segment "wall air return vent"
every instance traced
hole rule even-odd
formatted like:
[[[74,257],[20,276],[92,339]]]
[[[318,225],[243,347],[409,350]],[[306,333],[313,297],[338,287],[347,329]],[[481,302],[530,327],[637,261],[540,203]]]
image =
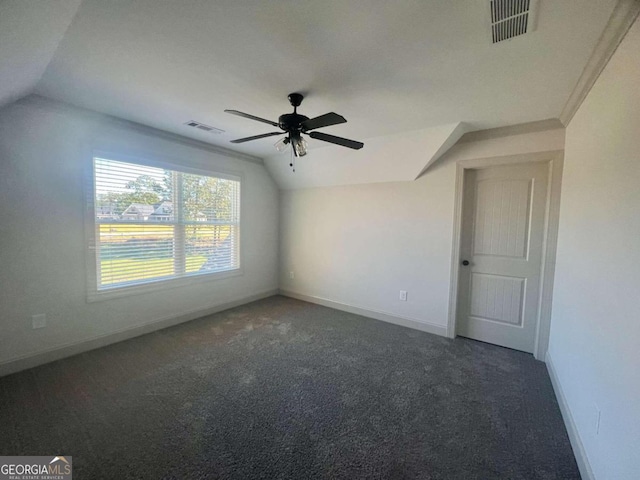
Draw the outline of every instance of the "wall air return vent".
[[[185,125],[207,132],[213,133],[215,134],[219,134],[224,132],[225,131],[211,126],[209,126],[192,120],[185,123]]]
[[[534,23],[537,5],[537,0],[489,0],[491,27],[492,42],[496,43],[516,37],[530,32],[534,30]]]

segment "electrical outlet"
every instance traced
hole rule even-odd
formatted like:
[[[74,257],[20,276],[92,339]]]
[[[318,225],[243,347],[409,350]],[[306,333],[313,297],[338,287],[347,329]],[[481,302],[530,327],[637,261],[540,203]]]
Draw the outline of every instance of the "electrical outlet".
[[[35,329],[45,328],[46,326],[46,316],[47,315],[43,314],[32,315],[32,328]]]
[[[289,272],[289,277],[290,279],[294,279],[294,272],[292,271]]]
[[[402,301],[407,301],[407,291],[405,291],[401,290],[399,294],[399,299]]]

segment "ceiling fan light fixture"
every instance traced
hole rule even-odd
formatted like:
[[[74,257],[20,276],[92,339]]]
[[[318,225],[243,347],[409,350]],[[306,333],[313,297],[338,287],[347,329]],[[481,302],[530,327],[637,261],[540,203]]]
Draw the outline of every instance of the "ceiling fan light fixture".
[[[306,140],[299,135],[295,136],[292,136],[291,141],[294,151],[295,157],[301,157],[306,155],[308,146]]]
[[[289,138],[287,137],[283,137],[274,144],[275,147],[278,152],[282,153],[286,151],[290,142]]]
[[[302,134],[321,141],[357,150],[362,148],[364,144],[360,142],[316,131],[317,129],[339,124],[345,123],[346,119],[333,111],[310,119],[304,115],[297,113],[297,109],[300,105],[304,97],[299,93],[293,93],[288,96],[290,104],[294,107],[294,112],[280,115],[277,122],[235,110],[228,110],[224,112],[277,127],[281,130],[238,139],[231,140],[231,143],[238,144],[284,134],[288,136],[281,139],[274,144],[277,151],[282,153],[287,150],[287,145],[292,144],[292,154],[296,157],[301,157],[307,155],[308,145]],[[291,164],[293,167],[293,158]]]

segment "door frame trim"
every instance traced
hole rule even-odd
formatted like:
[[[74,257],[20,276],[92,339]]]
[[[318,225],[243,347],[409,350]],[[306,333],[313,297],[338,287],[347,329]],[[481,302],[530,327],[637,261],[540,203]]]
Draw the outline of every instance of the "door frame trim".
[[[544,225],[544,235],[538,306],[538,310],[534,351],[534,357],[539,360],[544,361],[548,349],[551,315],[553,287],[557,244],[560,204],[561,183],[564,153],[561,149],[552,151],[483,158],[460,161],[456,166],[455,197],[454,211],[452,256],[448,322],[447,327],[447,336],[453,339],[456,335],[456,329],[461,238],[462,234],[462,214],[465,170],[476,169],[535,162],[548,163],[549,173],[546,207]]]

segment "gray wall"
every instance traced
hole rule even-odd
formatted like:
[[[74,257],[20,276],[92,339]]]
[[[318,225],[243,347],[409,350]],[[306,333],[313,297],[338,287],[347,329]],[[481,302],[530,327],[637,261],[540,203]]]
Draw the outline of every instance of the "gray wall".
[[[638,479],[640,468],[640,317],[638,303],[640,292],[640,23],[637,20],[567,128],[560,220],[549,356],[595,477],[599,479]],[[598,433],[598,409],[601,415]]]
[[[280,288],[299,296],[310,297],[339,308],[353,307],[394,317],[404,324],[423,324],[425,330],[445,335],[448,322],[456,175],[456,163],[464,160],[560,150],[564,149],[564,129],[546,131],[458,144],[419,179],[412,182],[397,182],[281,191]],[[399,301],[399,290],[408,290],[408,301]],[[289,275],[292,270],[295,274],[292,280]]]
[[[263,166],[142,133],[85,112],[53,105],[36,96],[6,107],[0,111],[0,311],[0,367],[14,361],[123,332],[122,338],[132,329],[157,322],[200,312],[233,302],[275,291],[277,287],[278,193],[276,186]],[[98,143],[101,147],[157,158],[174,163],[202,169],[223,169],[242,174],[242,255],[244,274],[230,278],[194,283],[187,286],[92,303],[87,302],[84,219],[85,198],[84,194],[85,168],[91,161],[91,148]],[[32,330],[31,315],[45,312],[48,318],[48,327]]]

